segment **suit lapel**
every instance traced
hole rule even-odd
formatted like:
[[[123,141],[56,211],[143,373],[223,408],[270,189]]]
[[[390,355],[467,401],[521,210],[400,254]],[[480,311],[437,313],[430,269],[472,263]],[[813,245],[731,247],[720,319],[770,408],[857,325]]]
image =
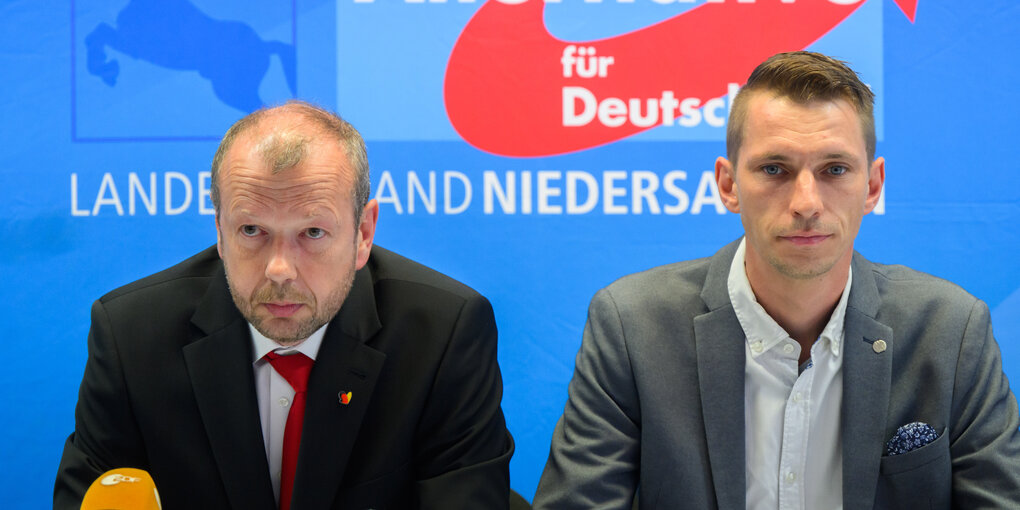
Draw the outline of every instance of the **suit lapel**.
[[[203,424],[229,500],[233,509],[275,509],[275,501],[271,486],[254,386],[250,337],[247,325],[231,300],[222,268],[197,308],[191,321],[208,335],[183,347],[184,357]]]
[[[843,463],[843,508],[873,508],[881,458],[884,452],[886,416],[889,404],[891,377],[892,355],[894,348],[892,330],[875,319],[881,301],[870,264],[855,252],[853,262],[853,280],[848,302],[845,324],[843,375],[843,397],[841,415]],[[885,341],[885,351],[874,347],[877,340]]]
[[[385,354],[365,345],[365,341],[373,336],[381,327],[375,303],[371,270],[367,266],[357,273],[351,291],[336,318],[330,323],[309,379],[303,431],[295,482],[292,508],[296,510],[326,509],[330,507],[339,489],[352,450],[379,374],[385,360]],[[350,392],[350,403],[342,404],[339,394]]]
[[[892,330],[875,319],[881,303],[876,283],[869,263],[855,252],[853,263],[853,280],[846,314],[843,371],[843,398],[841,416],[843,463],[843,508],[872,508],[885,441],[885,424],[890,395],[892,356],[895,346]],[[698,360],[699,381],[711,470],[720,509],[741,509],[746,507],[744,396],[744,347],[742,342],[728,340],[744,339],[744,334],[729,302],[726,280],[737,242],[725,247],[712,260],[701,297],[711,311],[695,318],[695,338]],[[873,344],[880,339],[887,344],[884,352],[876,352]]]
[[[719,509],[742,509],[746,507],[744,384],[745,375],[744,360],[744,333],[734,312],[728,296],[727,278],[737,242],[730,244],[712,258],[701,297],[711,311],[694,319],[695,336],[698,364],[698,374],[710,467]]]

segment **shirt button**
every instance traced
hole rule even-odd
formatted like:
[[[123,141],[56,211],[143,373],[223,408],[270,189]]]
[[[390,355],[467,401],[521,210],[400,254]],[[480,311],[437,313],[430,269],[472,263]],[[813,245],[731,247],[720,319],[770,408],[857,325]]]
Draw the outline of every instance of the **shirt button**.
[[[796,474],[792,472],[788,472],[785,478],[786,482],[789,484],[795,483],[796,479]]]
[[[756,353],[761,353],[763,350],[763,342],[759,341],[754,341],[751,346],[752,350]]]
[[[289,404],[289,400],[285,397],[281,397],[278,402],[281,407],[287,407]]]
[[[793,397],[793,401],[796,403],[800,403],[802,399],[802,395],[800,392],[796,392]]]
[[[792,344],[788,343],[784,345],[783,349],[786,354],[790,354],[794,352],[794,347]]]

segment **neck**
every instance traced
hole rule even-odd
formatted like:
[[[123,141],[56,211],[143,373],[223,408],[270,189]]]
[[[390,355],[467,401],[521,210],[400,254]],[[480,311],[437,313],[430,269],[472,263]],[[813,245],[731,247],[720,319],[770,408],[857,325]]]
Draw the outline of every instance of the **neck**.
[[[745,262],[745,268],[749,282],[756,299],[765,310],[801,347],[801,362],[806,361],[810,355],[810,348],[823,331],[840,299],[846,285],[852,254],[848,254],[825,273],[816,277],[803,279],[793,278],[780,274],[770,266],[749,256]]]

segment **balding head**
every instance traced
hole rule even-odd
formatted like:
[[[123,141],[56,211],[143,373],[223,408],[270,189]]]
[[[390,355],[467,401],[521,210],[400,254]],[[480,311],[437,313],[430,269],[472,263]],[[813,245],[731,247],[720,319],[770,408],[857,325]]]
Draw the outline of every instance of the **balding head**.
[[[274,174],[298,165],[306,156],[312,141],[324,138],[332,140],[339,144],[347,158],[347,162],[337,162],[338,171],[346,167],[353,173],[351,190],[355,218],[359,217],[370,196],[370,177],[365,144],[357,130],[339,116],[329,111],[305,102],[291,101],[281,106],[261,109],[242,118],[227,131],[216,152],[211,166],[211,198],[218,215],[220,207],[220,182],[223,160],[240,138],[255,144],[255,149]]]

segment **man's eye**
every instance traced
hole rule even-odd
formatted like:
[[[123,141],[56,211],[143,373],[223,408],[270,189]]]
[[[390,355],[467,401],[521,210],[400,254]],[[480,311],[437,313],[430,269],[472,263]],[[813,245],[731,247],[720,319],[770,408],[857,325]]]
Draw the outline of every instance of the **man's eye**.
[[[843,175],[848,172],[848,168],[844,166],[835,165],[837,166],[830,167],[828,171],[832,175]]]
[[[243,235],[249,237],[253,237],[259,234],[260,230],[258,226],[252,225],[241,225],[240,231]]]
[[[763,174],[764,173],[767,175],[776,175],[781,174],[782,170],[779,166],[775,165],[766,165],[762,167]]]
[[[306,236],[311,239],[320,239],[326,235],[326,231],[320,228],[313,227],[306,230]]]

